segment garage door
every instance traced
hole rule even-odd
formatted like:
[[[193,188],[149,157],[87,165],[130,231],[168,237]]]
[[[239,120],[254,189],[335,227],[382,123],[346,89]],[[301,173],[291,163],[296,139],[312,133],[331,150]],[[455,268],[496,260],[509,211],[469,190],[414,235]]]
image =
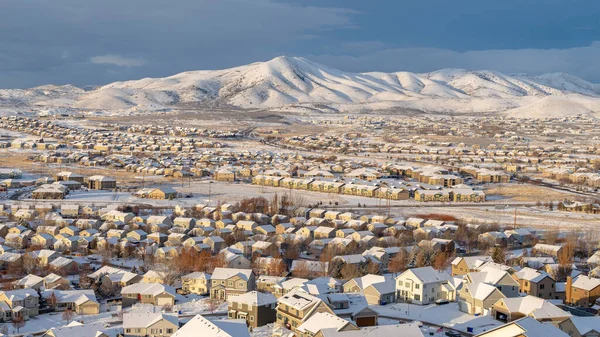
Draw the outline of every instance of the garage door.
[[[163,297],[165,298],[158,298],[157,301],[157,306],[171,305],[171,299],[167,297]]]
[[[356,323],[358,327],[373,326],[377,325],[376,324],[376,317],[360,317],[356,319]]]

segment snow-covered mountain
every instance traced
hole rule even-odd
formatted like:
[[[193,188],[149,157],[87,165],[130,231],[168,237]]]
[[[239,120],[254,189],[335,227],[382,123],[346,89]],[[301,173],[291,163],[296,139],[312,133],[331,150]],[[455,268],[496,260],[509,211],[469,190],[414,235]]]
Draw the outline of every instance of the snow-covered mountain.
[[[191,71],[164,78],[153,78],[113,83],[88,91],[71,86],[47,86],[23,90],[0,90],[0,105],[19,104],[43,106],[68,107],[91,110],[158,109],[172,107],[188,107],[201,106],[249,109],[268,109],[282,111],[371,111],[407,108],[428,112],[451,113],[502,112],[515,116],[559,116],[582,113],[595,114],[600,111],[600,86],[566,74],[548,74],[539,76],[507,75],[492,71],[470,71],[458,69],[448,69],[420,74],[406,72],[384,73],[380,72],[360,73],[345,72],[298,57],[282,57],[266,61],[223,70],[205,71]]]

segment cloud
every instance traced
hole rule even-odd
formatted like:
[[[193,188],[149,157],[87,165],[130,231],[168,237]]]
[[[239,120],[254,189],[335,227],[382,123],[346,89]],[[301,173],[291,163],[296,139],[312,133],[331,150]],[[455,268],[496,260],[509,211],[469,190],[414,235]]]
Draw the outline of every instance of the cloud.
[[[184,71],[200,69],[219,69],[269,59],[282,54],[299,54],[323,43],[322,36],[343,29],[355,28],[352,18],[356,12],[342,8],[313,6],[287,3],[282,0],[127,0],[81,1],[71,0],[35,1],[5,0],[0,11],[0,78],[0,88],[29,87],[50,83],[57,84],[102,84],[119,80],[166,76]],[[119,72],[106,72],[107,65],[121,68]],[[21,20],[25,14],[29,20]]]
[[[109,54],[105,55],[95,56],[91,58],[90,57],[90,61],[95,64],[103,64],[114,65],[122,67],[137,67],[145,65],[147,61],[141,58],[131,58],[125,57],[118,55]]]
[[[391,72],[400,71],[427,72],[445,68],[460,68],[474,70],[490,69],[506,73],[527,73],[533,75],[554,72],[564,72],[593,81],[600,82],[600,68],[596,62],[600,57],[600,42],[594,42],[589,45],[562,49],[517,49],[475,50],[460,52],[448,49],[432,48],[391,48],[355,55],[336,55],[332,54],[316,55],[310,55],[306,57],[327,65],[349,71],[361,72],[370,71],[382,71]]]

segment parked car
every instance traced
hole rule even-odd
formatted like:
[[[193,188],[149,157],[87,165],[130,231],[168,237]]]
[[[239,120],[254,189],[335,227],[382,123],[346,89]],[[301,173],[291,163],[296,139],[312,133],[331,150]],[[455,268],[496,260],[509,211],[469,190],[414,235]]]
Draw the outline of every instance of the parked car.
[[[438,305],[442,305],[449,304],[449,301],[444,299],[439,299],[435,301],[435,304]]]
[[[451,330],[450,331],[446,331],[445,334],[446,336],[453,337],[463,337],[461,336],[463,335],[458,332]]]

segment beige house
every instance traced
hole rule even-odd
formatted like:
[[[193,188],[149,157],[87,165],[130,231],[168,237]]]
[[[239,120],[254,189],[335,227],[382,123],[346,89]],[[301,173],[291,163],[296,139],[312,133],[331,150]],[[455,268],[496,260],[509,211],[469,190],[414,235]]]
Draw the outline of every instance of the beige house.
[[[543,324],[530,317],[525,317],[520,319],[486,331],[475,336],[478,337],[551,337],[568,337],[570,336],[560,330],[552,324]]]
[[[127,307],[136,303],[151,304],[157,306],[174,306],[176,294],[175,288],[158,283],[136,283],[122,288],[121,292],[122,296],[123,307]]]
[[[71,310],[75,313],[81,315],[92,315],[99,314],[100,309],[100,305],[96,298],[93,290],[89,289],[85,290],[47,290],[42,295],[48,303],[52,297],[55,303],[54,310],[59,311]]]
[[[0,304],[5,303],[9,310],[5,310],[3,314],[2,320],[7,321],[19,316],[23,317],[24,319],[28,319],[39,314],[39,295],[37,291],[33,289],[19,289],[15,290],[5,291],[0,292]]]
[[[126,313],[123,317],[123,328],[125,337],[142,337],[146,336],[161,337],[169,337],[177,331],[179,330],[179,320],[176,314],[170,314],[159,312],[142,312],[141,310],[130,313]]]
[[[550,275],[543,271],[539,271],[528,267],[526,267],[513,274],[513,276],[519,285],[519,292],[545,299],[558,299],[563,296],[557,294],[555,287],[556,284],[554,279]]]
[[[208,294],[210,289],[211,274],[200,272],[192,272],[194,273],[187,274],[181,277],[183,291],[187,293],[200,294],[198,295]]]
[[[464,312],[472,315],[479,314],[486,315],[496,302],[506,297],[500,290],[493,286],[488,284],[479,282],[477,283],[464,284],[458,294],[459,309]]]
[[[317,313],[323,312],[335,315],[327,304],[318,298],[302,291],[298,290],[292,290],[292,291],[283,296],[278,299],[277,310],[277,318],[276,323],[282,325],[296,333],[299,327],[311,317]]]
[[[533,318],[541,322],[548,322],[557,325],[570,317],[572,315],[546,300],[533,296],[529,295],[525,297],[518,297],[501,299],[492,306],[492,317],[503,322],[509,322],[528,316]]]
[[[462,275],[466,274],[470,272],[475,272],[480,270],[487,263],[493,262],[493,259],[489,256],[470,256],[468,257],[457,257],[451,262],[452,276]]]
[[[597,316],[587,317],[581,317],[573,316],[558,324],[558,328],[572,337],[596,337],[600,336],[600,320]]]
[[[250,269],[219,268],[215,268],[210,280],[210,297],[214,299],[227,300],[230,294],[242,294],[254,290],[256,286],[255,281],[255,273]]]
[[[408,269],[396,278],[396,297],[400,300],[409,302],[421,305],[425,305],[433,303],[438,300],[446,300],[453,301],[456,297],[456,286],[451,276],[446,273],[437,271],[430,267]]]

